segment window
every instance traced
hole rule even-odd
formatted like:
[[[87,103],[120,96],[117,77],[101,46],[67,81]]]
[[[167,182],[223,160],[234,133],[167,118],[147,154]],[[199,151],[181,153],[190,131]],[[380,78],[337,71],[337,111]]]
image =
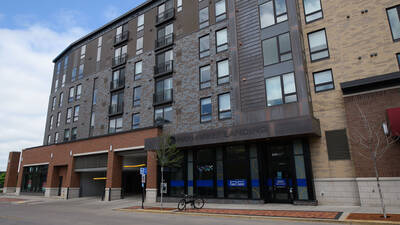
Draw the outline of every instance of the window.
[[[140,31],[144,29],[144,14],[143,14],[138,17],[137,26],[137,31]]]
[[[86,53],[86,45],[83,45],[81,48],[81,58],[80,56],[81,60],[85,59]]]
[[[226,187],[225,191],[227,198],[236,199],[248,199],[249,197],[250,181],[249,177],[250,171],[250,167],[249,152],[244,145],[238,145],[234,146],[228,146],[225,148],[224,173],[224,179],[226,179]]]
[[[230,82],[229,81],[229,60],[227,59],[219,62],[217,62],[217,70],[218,84],[222,84]]]
[[[310,52],[311,61],[315,61],[320,60],[325,58],[329,58],[329,51],[327,43],[326,34],[325,29],[317,31],[308,34],[308,37]]]
[[[204,122],[208,122],[212,120],[212,108],[211,97],[207,97],[209,98],[204,98],[200,100],[201,110],[200,122],[202,123]]]
[[[173,34],[174,29],[172,23],[158,29],[157,32],[156,48],[159,48],[167,46],[173,44],[174,37]]]
[[[95,112],[92,112],[91,115],[90,125],[90,129],[94,129],[95,127]]]
[[[400,5],[389,9],[387,9],[387,13],[391,30],[392,34],[393,40],[396,41],[400,40]]]
[[[220,30],[216,32],[216,41],[217,47],[216,49],[217,53],[228,49],[227,28]]]
[[[172,108],[171,106],[168,106],[164,107],[155,109],[155,121],[158,122],[165,122],[167,123],[172,121]]]
[[[53,129],[53,119],[54,119],[52,115],[50,118],[50,123],[49,128],[50,130]]]
[[[64,73],[66,73],[68,65],[69,59],[69,58],[67,55],[64,60]]]
[[[331,69],[323,71],[313,73],[314,79],[315,92],[319,92],[329,90],[334,89],[334,84],[332,75],[332,71]]]
[[[51,143],[51,135],[48,135],[47,144],[50,145]]]
[[[121,69],[114,71],[112,75],[111,88],[111,89],[115,89],[123,87],[125,84],[125,68],[121,68]]]
[[[60,126],[61,116],[61,112],[58,112],[57,116],[57,120],[56,127],[59,127]]]
[[[132,129],[136,129],[139,128],[140,124],[140,114],[138,113],[136,113],[132,115]]]
[[[71,87],[69,90],[69,95],[68,102],[72,102],[74,99],[74,97],[75,87]]]
[[[274,24],[286,21],[288,19],[287,12],[286,4],[286,0],[272,0],[270,1],[265,3],[259,6],[260,16],[260,20],[261,28],[265,28],[274,25]]]
[[[400,69],[400,53],[397,53],[397,59],[399,67]]]
[[[71,129],[71,141],[78,139],[77,138],[77,128],[75,127]]]
[[[115,58],[114,56],[113,65],[116,66],[114,65],[119,65],[126,62],[127,49],[127,45],[125,45],[121,47],[115,49],[114,54]]]
[[[215,8],[216,22],[222,21],[222,20],[226,19],[226,7],[225,0],[221,0],[215,3]]]
[[[66,123],[68,124],[71,123],[72,113],[72,108],[68,108],[67,111]]]
[[[172,78],[168,78],[166,79],[160,80],[156,82],[155,93],[155,103],[163,103],[172,101],[173,90],[172,83]]]
[[[339,130],[325,131],[326,141],[328,152],[328,156],[329,160],[351,160],[350,155],[347,136],[346,131],[346,129],[342,129],[344,130]]]
[[[96,105],[97,99],[97,89],[96,87],[93,91],[93,96],[92,105]]]
[[[61,87],[64,87],[65,86],[66,78],[66,74],[65,71],[62,77],[62,83]]]
[[[56,78],[54,88],[54,92],[57,92],[58,88],[58,78]]]
[[[64,140],[65,142],[69,141],[70,137],[70,130],[69,129],[65,129],[64,134]]]
[[[52,102],[52,111],[56,110],[55,109],[56,101],[56,97],[53,97]]]
[[[60,93],[59,100],[59,107],[60,109],[63,105],[63,93]]]
[[[110,113],[111,114],[122,113],[123,109],[123,103],[124,105],[123,99],[124,93],[122,90],[121,92],[113,93],[111,96]]]
[[[139,55],[143,53],[143,37],[137,39],[136,50],[136,55]]]
[[[77,84],[76,91],[76,97],[75,95],[76,100],[79,100],[81,97],[82,90],[82,86],[80,83],[78,86]]]
[[[77,68],[73,68],[71,76],[71,82],[75,81],[76,79]]]
[[[195,186],[194,191],[196,195],[209,198],[214,198],[216,193],[217,185],[217,179],[216,181],[217,176],[216,153],[214,149],[201,149],[199,150],[193,151],[194,155],[194,169],[193,173],[194,177],[194,184]]]
[[[264,62],[264,66],[266,66],[274,64],[292,59],[290,40],[290,36],[289,33],[285,33],[280,35],[279,36],[264,40],[262,43]]]
[[[137,86],[139,87],[135,87],[134,90],[133,102],[133,106],[140,106],[141,92],[141,86]]]
[[[73,120],[74,122],[78,121],[79,118],[79,114],[80,106],[78,105],[74,107],[74,115]]]
[[[182,10],[182,0],[177,0],[177,12],[181,12]]]
[[[200,58],[202,58],[210,55],[210,44],[209,35],[205,35],[207,36],[200,37],[199,40],[199,52]]]
[[[219,119],[227,119],[231,118],[231,108],[230,97],[230,93],[225,93],[227,94],[222,94],[218,96],[218,103]]]
[[[208,65],[200,68],[200,89],[202,89],[206,88],[211,87],[211,82],[210,69],[210,65]]]
[[[84,68],[84,64],[81,64],[79,67],[79,72],[78,79],[82,79],[83,77]]]
[[[98,41],[97,54],[96,62],[99,62],[101,59],[102,41],[102,37],[103,36],[99,37]]]
[[[55,144],[58,143],[59,139],[59,134],[57,131],[55,134],[54,142]]]
[[[266,79],[266,86],[267,102],[267,106],[271,106],[289,103],[298,101],[297,100],[296,87],[295,82],[294,73],[291,73],[280,76],[276,76],[271,78]]]
[[[123,123],[122,117],[116,117],[118,118],[114,118],[110,119],[109,124],[109,133],[115,133],[120,132],[122,131]]]
[[[199,11],[199,28],[201,29],[206,27],[209,26],[209,12],[208,7],[204,8]]]
[[[323,18],[323,14],[320,0],[303,0],[305,15],[305,19],[306,23],[309,23],[319,19]]]
[[[165,74],[173,72],[173,50],[169,50],[169,51],[164,52],[156,55],[156,61],[155,74]]]
[[[142,70],[142,61],[138,61],[140,62],[136,62],[135,65],[134,80],[139,80],[141,78]]]
[[[61,62],[59,62],[57,63],[57,67],[56,74],[58,75],[60,73],[61,67]]]

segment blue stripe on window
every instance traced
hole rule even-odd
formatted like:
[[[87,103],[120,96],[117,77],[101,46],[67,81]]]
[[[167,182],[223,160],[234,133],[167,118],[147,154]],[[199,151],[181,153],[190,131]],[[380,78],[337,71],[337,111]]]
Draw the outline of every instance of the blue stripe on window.
[[[251,180],[252,186],[253,187],[259,187],[260,186],[259,181],[258,179],[253,179],[255,180]]]
[[[189,187],[193,187],[193,180],[188,180],[188,185]]]
[[[183,180],[171,180],[170,182],[170,186],[173,187],[184,187],[185,183]]]
[[[217,186],[219,187],[223,187],[224,185],[224,184],[223,180],[217,180]]]
[[[297,186],[302,187],[307,187],[307,180],[305,179],[297,179]]]
[[[197,180],[196,183],[198,187],[213,187],[213,180]]]

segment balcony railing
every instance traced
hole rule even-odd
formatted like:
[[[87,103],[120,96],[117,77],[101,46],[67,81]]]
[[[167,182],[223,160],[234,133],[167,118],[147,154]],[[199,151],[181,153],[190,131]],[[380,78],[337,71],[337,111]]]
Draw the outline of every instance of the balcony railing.
[[[122,114],[123,112],[124,104],[122,103],[120,104],[114,104],[109,106],[109,115],[111,115]]]
[[[157,105],[169,103],[173,101],[173,89],[165,89],[167,90],[157,91],[153,96],[153,105]]]
[[[173,18],[174,18],[175,14],[175,9],[173,8],[169,8],[171,9],[166,9],[164,12],[160,13],[157,15],[156,16],[156,24],[158,25]]]
[[[112,65],[114,67],[121,65],[126,63],[127,58],[127,54],[123,54],[119,56],[113,58]]]
[[[120,79],[112,80],[110,83],[110,90],[116,90],[124,87],[125,83],[125,78],[123,77],[118,78]]]
[[[154,67],[154,75],[155,77],[171,73],[173,72],[173,60],[169,60],[171,61],[168,61],[160,63]]]
[[[114,39],[114,45],[117,45],[128,40],[129,36],[129,31],[126,31],[122,32],[122,33],[115,36]]]
[[[174,35],[172,32],[171,34],[163,36],[163,37],[158,38],[155,42],[155,48],[157,49],[165,47],[170,45],[174,43]]]

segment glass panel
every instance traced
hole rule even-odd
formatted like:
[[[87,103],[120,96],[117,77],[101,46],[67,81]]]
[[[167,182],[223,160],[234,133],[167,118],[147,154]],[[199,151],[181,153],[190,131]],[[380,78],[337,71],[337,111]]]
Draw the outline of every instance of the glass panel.
[[[155,120],[157,121],[158,120],[162,120],[163,118],[163,109],[156,109],[155,112]]]
[[[122,122],[123,124],[122,118],[117,118],[116,121],[116,132],[118,132],[122,131]]]
[[[208,50],[209,50],[210,46],[209,35],[205,36],[200,38],[200,52],[202,52]]]
[[[230,98],[230,94],[228,93],[229,94],[224,94],[219,96],[219,109],[220,113],[222,111],[230,110],[231,109]]]
[[[224,29],[217,32],[217,46],[219,46],[227,43],[227,29]]]
[[[296,102],[297,100],[297,95],[296,94],[292,94],[294,95],[285,96],[285,103],[287,103]]]
[[[201,99],[201,122],[210,121],[211,119],[212,109],[211,98]]]
[[[217,2],[215,6],[216,7],[215,12],[216,10],[216,16],[218,16],[222,14],[226,13],[226,9],[225,0],[220,0],[222,1]]]
[[[304,0],[303,3],[304,1],[304,6],[305,14],[307,15],[314,12],[321,10],[321,7],[320,0]]]
[[[263,50],[264,62],[264,66],[265,66],[277,63],[279,62],[278,49],[277,44],[275,36],[274,38],[268,39],[263,41]]]
[[[319,12],[306,16],[306,22],[311,22],[320,18],[322,18],[323,15],[322,12]]]
[[[227,60],[223,60],[225,61],[218,62],[218,77],[223,77],[229,75],[229,61]]]
[[[174,51],[170,50],[166,52],[165,53],[165,62],[167,62],[173,60],[173,52]]]
[[[138,62],[135,64],[135,74],[141,74],[142,72],[142,61]]]
[[[283,34],[279,36],[279,42],[280,52],[283,53],[290,52],[291,50],[290,40],[290,36],[289,33],[285,33],[287,34]]]
[[[138,19],[138,26],[140,26],[144,24],[144,15],[143,14],[139,16]]]
[[[215,177],[215,151],[207,149],[203,149],[205,150],[200,150],[196,151],[196,176],[196,191],[197,195],[204,197],[214,197],[215,195],[215,181],[214,183]]]
[[[329,90],[334,88],[334,86],[331,82],[331,84],[322,85],[316,86],[316,90],[317,92],[320,91]]]
[[[203,82],[210,81],[210,66],[207,66],[200,68],[200,74],[201,72],[200,81]]]
[[[321,50],[328,48],[327,47],[326,39],[325,30],[321,30],[313,33],[311,33],[308,35],[310,47],[311,52],[313,52]]]
[[[328,50],[324,50],[326,51],[322,51],[317,53],[312,53],[311,56],[311,60],[316,60],[326,58],[330,55],[329,54]]]
[[[199,11],[199,23],[201,24],[207,21],[208,21],[209,12],[208,11],[208,7],[204,8]]]
[[[261,28],[264,28],[272,25],[275,24],[275,21],[273,9],[273,2],[271,1],[259,6],[260,8],[260,18]]]
[[[133,116],[132,123],[133,121],[132,128],[134,129],[138,128],[140,124],[140,114],[134,114]]]
[[[275,0],[275,5],[276,15],[279,15],[283,14],[287,12],[286,5],[286,0]]]
[[[392,9],[387,10],[389,19],[392,32],[393,38],[395,40],[400,38],[400,23],[399,14],[397,8],[392,8]]]
[[[314,81],[316,85],[329,82],[332,82],[332,71],[330,70],[325,71],[316,73],[314,73]]]
[[[143,37],[142,37],[138,39],[137,40],[137,44],[136,49],[137,51],[143,48]],[[125,45],[124,47],[126,47]],[[126,54],[126,51],[125,52]]]
[[[287,94],[296,92],[296,88],[294,74],[292,73],[284,75],[283,76],[284,92],[284,94]]]
[[[272,78],[266,79],[266,84],[267,102],[267,106],[272,106],[276,105],[283,104],[281,82],[279,75],[278,77],[274,77]]]
[[[172,120],[172,115],[173,117],[172,112],[172,107],[167,107],[165,108],[164,109],[164,118],[166,121],[167,122],[173,121]]]
[[[249,173],[249,160],[248,153],[244,146],[231,146],[226,148],[226,157],[224,162],[225,166],[225,172],[224,170],[226,180],[225,181],[226,185],[227,197],[230,198],[248,198],[248,188],[249,184],[248,179]]]
[[[165,35],[168,35],[173,33],[173,24],[169,24],[169,25],[165,27]]]
[[[285,21],[288,19],[287,14],[283,14],[283,15],[276,18],[278,24],[279,23]]]

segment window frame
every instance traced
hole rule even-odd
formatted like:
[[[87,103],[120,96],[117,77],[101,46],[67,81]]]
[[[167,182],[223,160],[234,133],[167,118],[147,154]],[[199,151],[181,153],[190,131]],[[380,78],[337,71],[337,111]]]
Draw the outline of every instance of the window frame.
[[[321,0],[317,0],[320,2],[321,9],[317,11],[311,12],[313,13],[306,14],[305,6],[304,1],[306,0],[302,0],[303,6],[303,10],[305,22],[305,24],[309,24],[314,22],[320,20],[324,19],[324,15],[322,2]],[[322,15],[320,18],[309,21],[307,21],[307,16],[309,16],[319,13],[317,12],[321,12],[321,16]]]
[[[79,119],[79,117],[80,105],[76,105],[75,107],[74,105],[73,112],[73,122],[77,122]]]
[[[110,117],[108,125],[109,126],[108,129],[108,134],[113,134],[118,133],[123,131],[123,116],[118,116],[114,117]],[[114,132],[110,132],[111,126],[111,121],[115,120],[113,121],[115,121],[115,130]],[[122,121],[121,125],[122,125],[119,129],[121,130],[117,131],[118,130],[117,127],[118,122],[117,124],[118,119],[121,119]]]
[[[258,4],[258,15],[260,27],[261,30],[268,28],[281,23],[288,21],[289,14],[288,12],[287,1],[285,0],[286,12],[286,13],[281,14],[277,15],[276,12],[276,6],[275,1],[277,0],[268,0],[262,3],[263,4]],[[261,6],[268,3],[268,2],[272,2],[273,10],[274,22],[275,23],[265,27],[262,27],[261,18]],[[279,22],[277,22],[277,17],[284,16],[282,15],[286,14],[286,20]]]
[[[396,55],[396,59],[398,63],[398,64],[400,70],[400,53],[397,53]]]
[[[58,112],[57,114],[57,118],[56,127],[59,127],[61,122],[61,112]]]
[[[141,105],[141,101],[142,91],[140,84],[139,86],[135,86],[133,89],[133,107],[137,107]],[[137,96],[136,95],[136,90],[138,90],[139,88],[139,97],[140,98],[136,99]]]
[[[229,45],[228,32],[228,28],[226,27],[220,29],[215,31],[215,39],[216,53],[220,53],[226,51],[230,50],[229,49]],[[225,30],[226,30],[226,43],[219,45],[218,44],[218,32],[222,31]],[[217,50],[220,48],[225,46],[226,44],[226,49],[221,50]]]
[[[64,142],[66,142],[70,141],[71,135],[70,129],[65,129],[64,132]],[[68,136],[65,135],[68,134]]]
[[[75,100],[79,100],[81,98],[82,92],[82,84],[78,84],[75,89],[76,89],[75,98]],[[77,91],[80,90],[80,92]]]
[[[226,0],[216,0],[214,5],[215,17],[215,22],[217,23],[223,21],[227,19],[227,7]],[[218,15],[217,14],[217,10],[216,12],[217,8],[217,3],[221,3],[219,2],[224,1],[225,8],[225,12]],[[222,16],[224,17],[222,19],[218,19],[219,17],[223,17]]]
[[[386,8],[386,12],[387,18],[389,25],[390,29],[393,42],[397,42],[400,41],[400,37],[397,39],[394,38],[392,26],[390,21],[389,16],[388,10],[390,10],[394,8],[398,9],[397,10],[398,16],[400,21],[400,5],[396,5],[388,8]]]
[[[288,61],[293,60],[293,51],[292,47],[290,31],[287,31],[289,32],[282,33],[278,35],[265,39],[261,41],[261,47],[263,58],[263,67],[271,66],[274,65]],[[264,57],[265,57],[264,53],[264,49],[263,45],[264,41],[271,40],[271,39],[275,39],[276,46],[277,48],[278,62],[266,65],[264,63]],[[289,34],[289,39],[290,51],[286,52],[281,52],[280,47],[280,41],[279,37],[286,34]],[[291,54],[291,58],[286,60],[282,60],[282,55],[285,55],[290,53]]]
[[[52,130],[53,129],[54,117],[55,116],[51,115],[49,121],[49,130]]]
[[[293,103],[297,103],[299,99],[298,98],[298,94],[297,90],[298,90],[296,83],[296,76],[294,70],[293,72],[285,73],[277,75],[272,76],[264,79],[265,92],[266,102],[266,107],[268,108],[273,107],[280,106]],[[268,99],[267,86],[267,82],[265,82],[269,79],[275,78],[277,77],[281,78],[280,79],[281,92],[282,104],[279,104],[268,106]],[[289,74],[293,74],[294,79],[295,91],[296,92],[292,92],[285,94],[285,89],[283,77],[284,75],[288,75]],[[286,96],[296,95],[296,101],[290,102],[286,102]]]
[[[164,123],[171,123],[173,118],[171,118],[171,121],[166,121],[165,118],[165,109],[167,108],[171,108],[171,113],[174,110],[172,106],[173,105],[162,105],[164,106],[156,107],[154,109],[154,114],[153,118],[155,125],[157,122],[155,115],[156,117],[156,110],[162,109],[163,113],[163,118],[162,116]]]
[[[211,88],[211,66],[212,65],[209,64],[201,66],[199,68],[199,90],[201,90]],[[204,67],[209,67],[209,75],[210,79],[207,81],[206,82],[202,82],[202,68],[206,68]],[[202,85],[208,83],[209,83],[209,86],[205,87],[202,88]]]
[[[73,113],[73,109],[74,108],[70,107],[68,109],[67,107],[66,118],[66,124],[70,124],[72,121]]]
[[[138,129],[140,125],[140,113],[133,113],[132,116],[132,125],[131,129],[135,130],[133,129]],[[135,123],[135,119],[134,121],[135,116],[139,116],[139,121],[136,125]]]
[[[199,29],[203,29],[210,26],[210,11],[209,6],[205,6],[207,7],[204,7],[198,10],[198,17]],[[205,9],[206,9],[207,9],[207,20],[206,20],[202,22],[200,22],[200,17],[201,13],[200,12]],[[207,25],[204,25],[205,24]]]
[[[327,35],[326,28],[322,28],[322,29],[317,30],[307,33],[308,49],[309,49],[310,59],[312,63],[324,60],[330,59],[330,57],[329,44]],[[319,31],[324,31],[325,35],[326,49],[319,50],[315,52],[311,52],[310,41],[309,35],[314,33],[321,32]],[[328,56],[327,57],[314,60],[313,60],[311,55],[317,53],[324,52],[322,51],[326,51],[328,52]]]
[[[137,37],[136,44],[136,55],[140,55],[143,54],[144,42],[144,38],[142,37],[138,38]],[[140,43],[139,40],[141,40],[141,48],[139,48],[138,44]]]
[[[207,96],[209,97],[204,97],[200,98],[200,123],[208,123],[212,122],[212,96]],[[202,102],[203,100],[207,100],[205,99],[210,99],[211,108],[211,112],[207,114],[203,114],[202,111],[202,105],[203,107]],[[210,120],[203,121],[203,116],[210,116]]]
[[[211,52],[210,38],[210,34],[209,33],[207,34],[202,36],[198,38],[199,42],[199,59],[205,58],[210,56]],[[201,51],[201,47],[200,49],[201,43],[201,39],[207,37],[208,35],[208,49],[206,50]],[[203,52],[204,54],[205,52],[209,52],[207,54],[202,56]]]
[[[58,106],[60,109],[63,105],[63,97],[64,95],[62,91],[59,96],[59,102]]]
[[[229,58],[225,58],[225,59],[220,60],[216,62],[216,71],[217,79],[217,83],[218,87],[220,85],[229,84],[230,82],[230,72],[231,74],[230,63]],[[224,77],[219,77],[219,63],[223,62],[226,61],[228,62],[228,73],[229,71],[228,75],[222,76]],[[224,78],[228,78],[228,81],[226,82],[220,83],[220,79],[226,79]]]
[[[75,87],[73,86],[74,87],[70,87],[69,90],[68,102],[70,103],[71,101],[72,103],[75,97]],[[72,97],[71,95],[72,93]]]
[[[183,9],[183,0],[177,0],[177,12],[181,12]]]
[[[324,70],[318,71],[311,73],[313,74],[313,78],[314,88],[315,93],[325,92],[326,91],[330,91],[335,89],[335,85],[333,75],[333,70],[331,69],[326,69]],[[322,72],[326,72],[327,71],[331,71],[331,76],[332,80],[331,82],[327,82],[323,83],[317,85],[315,82],[315,74],[322,73]],[[331,84],[332,82],[333,88],[324,90],[317,91],[317,86],[323,86],[329,84]]]
[[[136,62],[135,61],[134,68],[134,80],[138,80],[142,78],[141,77],[143,72],[143,60],[141,60]],[[140,73],[137,73],[137,64],[138,64],[141,63],[141,68],[142,68]]]
[[[50,111],[54,111],[55,110],[56,102],[56,98],[58,97],[54,96],[52,99],[52,110]]]
[[[77,127],[73,127],[71,130],[70,137],[71,141],[77,140],[77,135],[78,137],[77,132]],[[76,132],[74,135],[74,130]]]
[[[140,15],[137,17],[137,32],[139,32],[145,29],[144,28],[145,23],[144,21],[145,17],[144,19],[145,14],[144,13]],[[141,24],[139,24],[139,18],[142,17],[143,19],[143,23]]]
[[[230,92],[226,92],[224,93],[218,94],[218,100],[217,98],[218,102],[218,120],[225,120],[232,119],[232,109],[231,98],[231,94]],[[230,109],[228,110],[221,111],[220,108],[220,96],[225,95],[228,94],[229,96],[230,105]],[[221,113],[225,113],[226,112],[230,112],[230,117],[224,118],[221,119]]]

